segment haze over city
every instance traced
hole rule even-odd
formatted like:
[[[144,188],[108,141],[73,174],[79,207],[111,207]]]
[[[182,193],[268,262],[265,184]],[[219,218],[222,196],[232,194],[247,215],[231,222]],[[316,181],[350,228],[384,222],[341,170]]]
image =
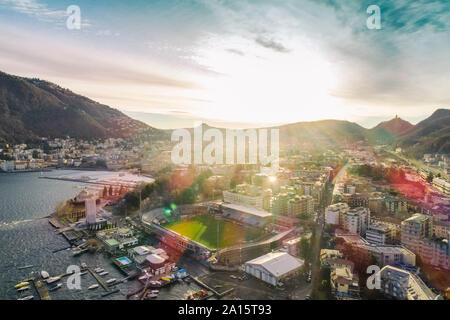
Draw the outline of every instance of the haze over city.
[[[446,82],[450,74],[450,62],[447,58],[450,52],[449,33],[450,14],[448,1],[425,1],[418,4],[407,1],[377,1],[381,11],[381,29],[368,29],[366,23],[370,1],[224,1],[129,1],[125,4],[107,1],[77,1],[81,11],[81,29],[71,30],[66,29],[67,9],[72,1],[1,0],[0,5],[0,62],[4,71],[22,76],[42,78],[125,112],[137,119],[149,119],[150,124],[162,128],[192,126],[197,119],[223,126],[275,124],[326,119],[345,119],[370,127],[397,114],[413,123],[423,120],[437,108],[447,108],[450,101],[450,91]],[[158,114],[158,121],[151,121],[154,116],[143,113]]]

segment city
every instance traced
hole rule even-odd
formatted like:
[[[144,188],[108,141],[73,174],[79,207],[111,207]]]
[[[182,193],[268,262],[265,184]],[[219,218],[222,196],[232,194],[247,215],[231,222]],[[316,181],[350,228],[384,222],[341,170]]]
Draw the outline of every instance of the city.
[[[276,316],[283,309],[317,303],[387,303],[396,300],[428,300],[437,305],[450,299],[450,98],[448,94],[450,6],[443,0],[413,6],[405,1],[355,4],[343,1],[213,1],[132,1],[128,4],[80,1],[76,4],[31,0],[27,1],[0,1],[0,66],[0,286],[0,301],[34,300],[75,301],[81,305],[86,300],[156,306],[168,314],[208,317],[240,315]]]

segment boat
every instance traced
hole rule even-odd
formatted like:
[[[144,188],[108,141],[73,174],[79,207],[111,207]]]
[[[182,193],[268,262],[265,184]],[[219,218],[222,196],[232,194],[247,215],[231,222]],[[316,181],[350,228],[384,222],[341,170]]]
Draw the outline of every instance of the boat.
[[[29,284],[28,286],[25,286],[17,289],[18,292],[20,292],[30,289],[30,288]]]
[[[84,270],[85,269],[87,268],[87,264],[83,262],[82,264],[81,262],[81,266]]]
[[[25,281],[23,282],[22,282],[14,286],[14,288],[18,289],[25,286],[29,285],[30,283],[26,281]]]
[[[98,274],[101,276],[104,276],[109,274],[109,272],[105,271]]]
[[[159,294],[159,290],[151,290],[151,293],[154,294]]]
[[[49,287],[49,291],[53,291],[58,289],[62,287],[62,285],[63,284],[59,283],[54,286],[50,288]]]
[[[49,273],[46,271],[42,270],[41,273],[40,272],[42,278],[45,279],[49,278]]]
[[[93,270],[97,273],[105,272],[104,271],[104,269],[100,268],[96,268]]]
[[[116,279],[114,278],[107,280],[106,283],[109,284],[116,282]]]
[[[158,294],[149,293],[151,294],[147,294],[147,298],[154,298],[158,297]]]
[[[21,298],[16,299],[18,300],[30,300],[34,298],[34,296],[30,295],[28,296],[23,297]]]
[[[50,284],[52,283],[60,280],[62,278],[58,277],[52,277],[48,278],[46,282],[48,283],[46,284]]]
[[[33,265],[28,265],[24,266],[18,267],[18,270],[21,270],[33,267]]]
[[[85,275],[86,273],[87,275],[87,271],[83,271],[85,272],[81,272],[80,275],[81,276]]]
[[[94,284],[88,287],[89,291],[90,290],[98,288],[100,286],[98,284]]]

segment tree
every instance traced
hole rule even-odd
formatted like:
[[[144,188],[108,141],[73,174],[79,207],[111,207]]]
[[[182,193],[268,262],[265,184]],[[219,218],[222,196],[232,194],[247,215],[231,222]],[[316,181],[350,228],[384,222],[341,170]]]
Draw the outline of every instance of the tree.
[[[426,179],[427,182],[430,183],[432,182],[434,178],[434,174],[431,172],[429,172]]]
[[[300,242],[301,257],[305,259],[305,260],[309,260],[311,254],[310,241],[310,240],[306,238],[302,238]]]

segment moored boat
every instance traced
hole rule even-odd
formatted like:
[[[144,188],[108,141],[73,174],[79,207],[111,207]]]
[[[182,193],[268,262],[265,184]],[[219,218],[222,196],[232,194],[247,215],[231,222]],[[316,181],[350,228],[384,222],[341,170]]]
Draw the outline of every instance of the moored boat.
[[[52,283],[60,280],[62,278],[58,277],[52,277],[48,278],[46,282],[48,283],[46,284],[50,284]]]
[[[14,286],[14,288],[18,289],[25,286],[29,285],[29,282],[25,281],[23,282],[22,282]]]
[[[98,284],[94,284],[88,287],[89,291],[90,290],[98,288],[100,286]]]
[[[53,291],[58,289],[62,287],[62,285],[63,284],[59,283],[54,286],[50,288],[49,287],[49,291]]]
[[[30,288],[29,284],[28,286],[25,286],[17,289],[18,292],[20,292],[30,289]]]

